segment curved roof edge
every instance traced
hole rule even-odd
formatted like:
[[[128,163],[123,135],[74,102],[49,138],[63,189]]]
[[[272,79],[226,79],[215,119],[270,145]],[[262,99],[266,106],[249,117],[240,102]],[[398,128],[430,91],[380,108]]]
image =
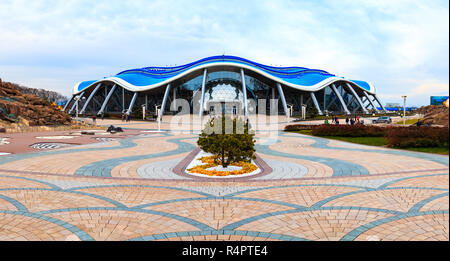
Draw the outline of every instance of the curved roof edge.
[[[339,77],[322,70],[313,70],[302,67],[273,67],[255,63],[238,57],[230,56],[223,56],[225,59],[220,59],[215,56],[200,60],[196,62],[176,67],[149,67],[124,71],[112,77],[106,77],[100,80],[95,80],[79,82],[74,86],[72,91],[73,95],[78,94],[96,84],[102,82],[112,82],[121,86],[130,91],[137,92],[149,90],[163,86],[196,71],[218,66],[229,66],[237,68],[241,68],[252,71],[281,84],[296,89],[306,91],[317,91],[336,81],[345,81],[366,91],[373,94],[377,91],[371,83],[364,81],[347,79],[343,77]]]

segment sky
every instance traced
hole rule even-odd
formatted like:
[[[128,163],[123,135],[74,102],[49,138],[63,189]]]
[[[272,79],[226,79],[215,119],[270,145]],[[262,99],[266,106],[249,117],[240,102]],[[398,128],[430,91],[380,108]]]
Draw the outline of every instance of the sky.
[[[430,95],[449,95],[449,1],[420,0],[394,1],[387,0],[281,1],[248,0],[204,1],[200,0],[124,1],[107,0],[103,1],[77,0],[49,1],[37,0],[0,0],[0,79],[31,87],[53,90],[69,96],[74,85],[81,81],[98,79],[116,74],[123,70],[149,66],[181,65],[212,55],[235,55],[265,64],[277,66],[299,66],[324,70],[337,75],[352,79],[370,81],[377,89],[377,93],[384,103],[392,102],[403,103],[401,95],[408,95],[407,104],[411,106],[429,105]]]

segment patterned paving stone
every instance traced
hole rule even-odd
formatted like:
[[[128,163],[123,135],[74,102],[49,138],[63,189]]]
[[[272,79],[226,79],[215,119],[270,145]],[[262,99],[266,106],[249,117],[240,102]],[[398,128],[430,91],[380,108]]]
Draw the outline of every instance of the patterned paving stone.
[[[185,217],[189,217],[195,220],[205,224],[215,229],[219,229],[234,222],[244,219],[260,215],[264,213],[280,211],[292,209],[292,207],[275,204],[271,203],[254,201],[235,200],[229,199],[220,199],[218,200],[191,200],[188,205],[184,202],[177,202],[166,204],[153,206],[145,208],[174,214]]]
[[[46,179],[39,178],[36,180],[41,180],[52,184],[57,186],[63,189],[69,189],[81,187],[97,186],[102,185],[107,185],[107,183],[97,182],[87,182],[71,180],[64,180]]]
[[[7,173],[8,176],[0,174],[0,189],[15,188],[51,188],[50,186],[39,182],[28,179],[26,179],[18,177],[10,177],[11,173]]]
[[[6,210],[15,211],[19,211],[19,209],[15,206],[14,205],[14,204],[8,201],[0,194],[0,210]]]
[[[24,205],[28,211],[35,212],[56,209],[88,207],[114,207],[115,205],[104,200],[85,195],[60,191],[38,190],[9,190],[5,191],[0,191],[0,194],[14,199]]]
[[[407,212],[416,204],[425,199],[442,193],[442,191],[436,190],[403,189],[391,189],[387,190],[370,191],[352,194],[329,201],[323,206],[351,206],[358,207],[369,206],[375,208],[387,209],[391,210]]]
[[[66,147],[73,146],[73,144],[59,143],[37,143],[30,146],[30,147],[34,149],[42,150],[46,150],[55,149]]]
[[[272,216],[245,224],[239,227],[240,230],[253,230],[280,234],[294,236],[311,240],[331,240],[336,241],[354,229],[366,223],[388,217],[392,216],[392,214],[372,211],[360,210],[346,210],[328,210],[306,211]]]
[[[255,178],[255,180],[260,180],[281,179],[285,179],[300,178],[304,176],[308,173],[308,168],[302,165],[295,163],[284,161],[275,160],[267,158],[262,159],[271,167],[273,171],[269,174],[264,176]]]
[[[108,198],[121,203],[129,207],[135,207],[135,206],[165,201],[174,200],[185,198],[193,198],[206,197],[203,195],[183,190],[164,188],[147,187],[137,186],[109,186],[107,187],[97,187],[82,189],[78,189],[77,191],[98,195]]]
[[[146,213],[142,213],[123,210],[77,210],[79,211],[60,212],[45,214],[46,216],[53,217],[74,225],[87,233],[95,240],[110,241],[121,241],[153,234],[157,231],[159,233],[167,233],[185,231],[199,231],[200,229],[190,224],[176,220],[170,217]]]
[[[393,177],[387,178],[379,178],[363,179],[351,180],[340,182],[336,182],[332,183],[338,185],[360,186],[370,188],[377,188],[382,185],[388,182],[394,181],[395,180],[399,178]]]
[[[371,237],[375,237],[382,241],[449,241],[449,225],[448,227],[449,219],[448,214],[433,214],[431,215],[424,215],[405,218],[382,224],[359,235],[355,240],[358,241],[364,241]]]
[[[30,153],[0,156],[0,240],[259,240],[448,240],[449,182],[448,157],[365,146],[356,146],[314,137],[280,133],[258,133],[258,153],[272,168],[273,172],[253,179],[226,181],[195,180],[171,174],[171,169],[195,148],[196,135],[165,132],[160,134],[144,134],[108,142]],[[144,129],[146,124],[136,123]]]
[[[302,186],[288,187],[290,186],[282,187],[268,188],[240,194],[236,197],[254,198],[278,201],[282,202],[286,202],[298,205],[304,207],[310,207],[316,203],[320,201],[324,200],[333,196],[340,195],[347,193],[362,190],[359,188],[348,187],[334,186]]]
[[[449,185],[449,176],[447,175],[441,175],[437,176],[428,176],[412,178],[404,179],[386,186],[388,187],[424,187],[437,188],[448,189]]]
[[[79,239],[79,237],[72,232],[65,228],[48,221],[16,214],[8,213],[2,213],[0,210],[0,241],[25,241],[23,240],[32,241],[65,241],[67,237]]]
[[[448,196],[438,198],[431,201],[425,204],[420,210],[423,211],[445,210],[447,210],[449,209],[449,196],[447,195]]]
[[[184,177],[183,177],[173,173],[172,169],[183,159],[177,158],[175,159],[167,160],[163,161],[153,162],[142,166],[137,169],[137,173],[138,173],[140,177],[144,178],[153,179],[176,179],[183,180],[188,178]]]
[[[183,188],[194,191],[210,194],[218,197],[223,196],[225,196],[234,193],[253,189],[262,188],[264,187],[260,187],[240,186],[223,186],[211,185],[209,186],[183,186]]]

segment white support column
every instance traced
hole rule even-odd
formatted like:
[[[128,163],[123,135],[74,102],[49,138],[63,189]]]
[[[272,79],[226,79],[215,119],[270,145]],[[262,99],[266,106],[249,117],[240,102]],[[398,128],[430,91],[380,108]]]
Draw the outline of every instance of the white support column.
[[[145,94],[145,103],[146,111],[148,108],[148,96],[149,95]]]
[[[280,83],[277,83],[277,87],[282,103],[284,111],[286,116],[289,117],[287,106],[287,105],[282,87]]]
[[[75,102],[72,106],[68,113],[69,115],[71,113],[77,104],[77,102]],[[84,94],[84,91],[79,95],[79,99],[80,101],[83,96]]]
[[[321,110],[317,100],[313,92],[310,93],[312,99],[315,106],[318,111],[319,115],[323,115],[322,111]]]
[[[275,99],[275,88],[272,88],[272,99]]]
[[[331,86],[332,89],[334,93],[335,93],[339,100],[346,114],[349,115],[350,113],[342,97],[339,92],[336,88],[334,84],[334,82]]]
[[[207,69],[204,69],[202,84],[201,91],[201,97],[200,101],[199,116],[201,117],[203,115],[204,105],[205,87],[206,85],[207,72]]]
[[[170,83],[169,83],[166,88],[162,104],[160,109],[161,111],[160,115],[161,117],[162,118],[166,104],[170,89],[171,85]]]
[[[247,99],[247,94],[245,80],[245,76],[244,71],[241,67],[240,73],[241,71],[241,78],[242,88],[244,99],[244,116],[248,116]]]
[[[89,103],[96,93],[101,86],[102,84],[103,83],[99,83],[94,89],[90,95],[89,96],[84,105],[82,109],[79,113],[79,114],[83,114]]]
[[[366,91],[363,92],[365,96],[374,110],[378,113],[379,112],[375,105],[370,98]]]
[[[104,101],[100,110],[97,114],[98,115],[102,114],[104,111],[110,98],[112,95],[116,87],[115,83],[106,97]]]
[[[68,106],[73,99],[74,99],[75,95],[72,95],[70,99],[68,100],[63,109],[64,112]]]
[[[128,109],[126,113],[128,116],[131,112],[135,102],[138,95],[138,94],[136,91],[133,95],[133,96]]]
[[[385,107],[384,107],[379,99],[376,95],[377,94],[373,94],[373,96],[380,106],[385,113],[386,111]]]
[[[125,110],[125,90],[122,86],[122,111]]]
[[[351,92],[354,96],[359,104],[364,113],[366,113],[367,114],[368,112],[365,108],[360,98],[357,94],[356,92],[349,83],[346,83],[347,87],[349,88]]]
[[[172,88],[173,96],[173,101],[172,99],[173,106],[172,110],[174,111],[178,109],[176,103],[176,87],[174,88]]]

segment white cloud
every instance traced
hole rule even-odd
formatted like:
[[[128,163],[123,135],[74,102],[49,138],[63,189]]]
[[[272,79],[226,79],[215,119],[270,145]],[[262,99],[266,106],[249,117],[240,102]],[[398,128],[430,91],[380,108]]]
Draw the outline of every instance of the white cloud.
[[[328,1],[320,2],[278,1],[139,1],[0,1],[0,60],[0,77],[28,84],[32,87],[54,88],[68,95],[73,84],[81,80],[93,79],[114,74],[125,69],[154,65],[182,64],[210,55],[225,54],[242,56],[263,63],[277,65],[295,65],[321,69],[350,78],[366,80],[375,84],[382,98],[399,100],[398,94],[410,94],[412,103],[428,104],[427,92],[442,92],[442,86],[448,86],[449,52],[448,2],[442,1]],[[425,90],[420,96],[414,90]]]

